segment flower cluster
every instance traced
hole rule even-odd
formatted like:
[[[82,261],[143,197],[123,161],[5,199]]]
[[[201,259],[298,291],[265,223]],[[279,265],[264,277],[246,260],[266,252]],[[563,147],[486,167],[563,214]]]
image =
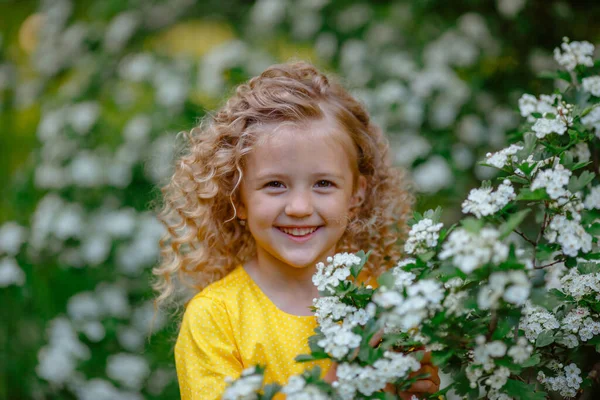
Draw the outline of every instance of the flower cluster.
[[[428,218],[424,218],[412,226],[407,240],[405,246],[405,252],[408,254],[422,254],[429,251],[437,245],[440,230],[443,226],[443,223],[434,223],[434,221]]]
[[[485,163],[493,166],[500,169],[504,167],[510,159],[510,163],[514,163],[518,162],[518,157],[516,157],[517,152],[523,149],[523,146],[513,144],[506,148],[499,151],[495,153],[487,153],[486,156]]]
[[[229,376],[225,379],[230,385],[225,391],[222,396],[222,400],[257,400],[258,398],[257,391],[262,388],[263,377],[256,367],[251,367],[242,371],[240,378],[235,380]]]
[[[576,364],[572,363],[562,368],[562,364],[558,364],[556,368],[557,375],[549,377],[542,371],[539,371],[537,377],[538,381],[542,383],[550,390],[558,392],[561,396],[569,398],[575,397],[583,380],[581,377],[581,371]]]
[[[317,387],[315,385],[307,384],[305,379],[301,376],[293,375],[289,380],[286,386],[283,387],[281,391],[285,394],[287,400],[330,400],[330,397],[324,393]]]
[[[488,283],[481,288],[478,295],[478,304],[481,309],[493,309],[498,307],[498,301],[501,297],[507,302],[519,306],[523,306],[529,297],[531,286],[530,280],[524,271],[520,270],[514,270],[506,272],[495,272],[490,275]]]
[[[395,328],[405,332],[420,325],[422,321],[434,311],[438,309],[445,296],[445,291],[439,282],[432,280],[421,280],[406,287],[404,296],[401,292],[394,290],[389,290],[385,287],[373,295],[373,302],[379,306],[387,310],[383,317],[387,328],[391,330]]]
[[[353,265],[357,265],[361,262],[360,258],[353,254],[345,253],[341,253],[327,259],[328,264],[318,263],[316,267],[317,271],[312,280],[314,284],[318,287],[319,291],[332,291],[337,285],[348,277],[351,273],[350,269]]]
[[[561,49],[554,49],[554,57],[557,62],[568,70],[574,70],[577,65],[581,65],[590,67],[594,65],[593,57],[594,47],[591,43],[584,41],[575,41],[571,42],[565,37],[561,45]]]
[[[504,180],[502,184],[498,186],[497,190],[494,193],[492,187],[487,187],[471,190],[467,199],[462,204],[462,212],[466,214],[470,213],[474,214],[477,218],[494,214],[498,212],[516,197],[514,190],[509,180]]]
[[[544,188],[549,196],[554,200],[562,200],[563,203],[567,201],[571,194],[565,187],[569,183],[569,179],[572,174],[570,170],[566,169],[562,164],[558,164],[552,169],[548,169],[540,171],[537,174],[531,185],[531,190],[534,190]]]
[[[558,329],[560,325],[556,317],[552,313],[541,307],[532,305],[531,303],[527,303],[523,310],[523,316],[521,319],[519,328],[524,331],[526,337],[531,343],[535,343],[539,335],[544,331]]]
[[[503,243],[499,240],[499,233],[496,229],[489,227],[484,227],[477,233],[469,231],[463,228],[459,228],[451,232],[447,240],[442,246],[442,250],[439,255],[439,259],[452,259],[453,263],[465,273],[469,273],[487,263],[491,262],[497,264],[505,261],[508,255],[508,246]]]
[[[342,399],[349,400],[356,398],[356,393],[358,392],[368,396],[384,388],[386,384],[400,378],[405,377],[411,372],[416,371],[421,367],[420,363],[412,356],[388,351],[384,353],[384,357],[378,360],[371,366],[363,366],[353,363],[343,363],[338,366],[337,371],[337,380],[333,385]]]

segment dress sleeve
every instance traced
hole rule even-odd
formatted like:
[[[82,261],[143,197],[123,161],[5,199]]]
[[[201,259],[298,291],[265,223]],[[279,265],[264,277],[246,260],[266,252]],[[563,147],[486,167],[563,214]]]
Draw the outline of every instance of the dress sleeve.
[[[198,296],[191,300],[185,311],[181,327],[175,347],[175,362],[182,400],[215,400],[220,399],[226,387],[225,377],[230,376],[234,378],[239,377],[243,369],[243,365],[232,333],[231,322],[225,307],[220,301],[206,297]]]

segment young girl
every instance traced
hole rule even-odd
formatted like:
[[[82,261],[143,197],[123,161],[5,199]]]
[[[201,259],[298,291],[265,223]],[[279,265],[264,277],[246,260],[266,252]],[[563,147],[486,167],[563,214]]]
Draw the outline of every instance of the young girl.
[[[187,153],[178,160],[172,180],[163,188],[164,204],[160,217],[169,230],[168,238],[162,241],[162,264],[153,272],[160,277],[155,287],[160,292],[159,303],[169,299],[184,285],[198,292],[187,304],[175,349],[175,358],[182,399],[219,399],[226,386],[225,377],[238,377],[244,369],[257,364],[266,365],[265,382],[286,383],[289,377],[315,364],[319,364],[329,380],[335,379],[335,370],[327,359],[308,365],[294,362],[297,355],[310,353],[306,340],[313,334],[316,321],[309,308],[318,292],[311,279],[317,263],[338,252],[373,251],[360,279],[371,280],[400,260],[398,241],[405,233],[405,223],[413,201],[401,172],[391,166],[388,143],[384,135],[371,121],[364,107],[345,90],[305,62],[272,66],[260,75],[241,85],[218,113],[189,132]],[[414,385],[415,392],[423,389]]]

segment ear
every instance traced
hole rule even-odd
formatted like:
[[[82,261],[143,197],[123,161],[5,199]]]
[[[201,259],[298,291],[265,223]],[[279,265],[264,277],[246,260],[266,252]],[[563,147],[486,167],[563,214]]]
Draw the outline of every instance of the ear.
[[[237,215],[237,218],[242,219],[247,219],[247,209],[242,198],[242,196],[240,192],[237,197],[234,201],[236,211]]]
[[[367,178],[363,175],[359,175],[357,182],[357,186],[351,200],[350,208],[354,208],[359,207],[363,204],[365,199],[367,186]]]

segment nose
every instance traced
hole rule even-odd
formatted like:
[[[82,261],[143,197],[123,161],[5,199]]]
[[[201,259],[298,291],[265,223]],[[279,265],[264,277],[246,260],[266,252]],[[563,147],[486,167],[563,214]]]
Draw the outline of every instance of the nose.
[[[297,190],[290,193],[288,201],[285,208],[285,212],[287,215],[299,218],[309,216],[313,214],[314,210],[313,205],[312,196],[310,191],[301,190]]]

